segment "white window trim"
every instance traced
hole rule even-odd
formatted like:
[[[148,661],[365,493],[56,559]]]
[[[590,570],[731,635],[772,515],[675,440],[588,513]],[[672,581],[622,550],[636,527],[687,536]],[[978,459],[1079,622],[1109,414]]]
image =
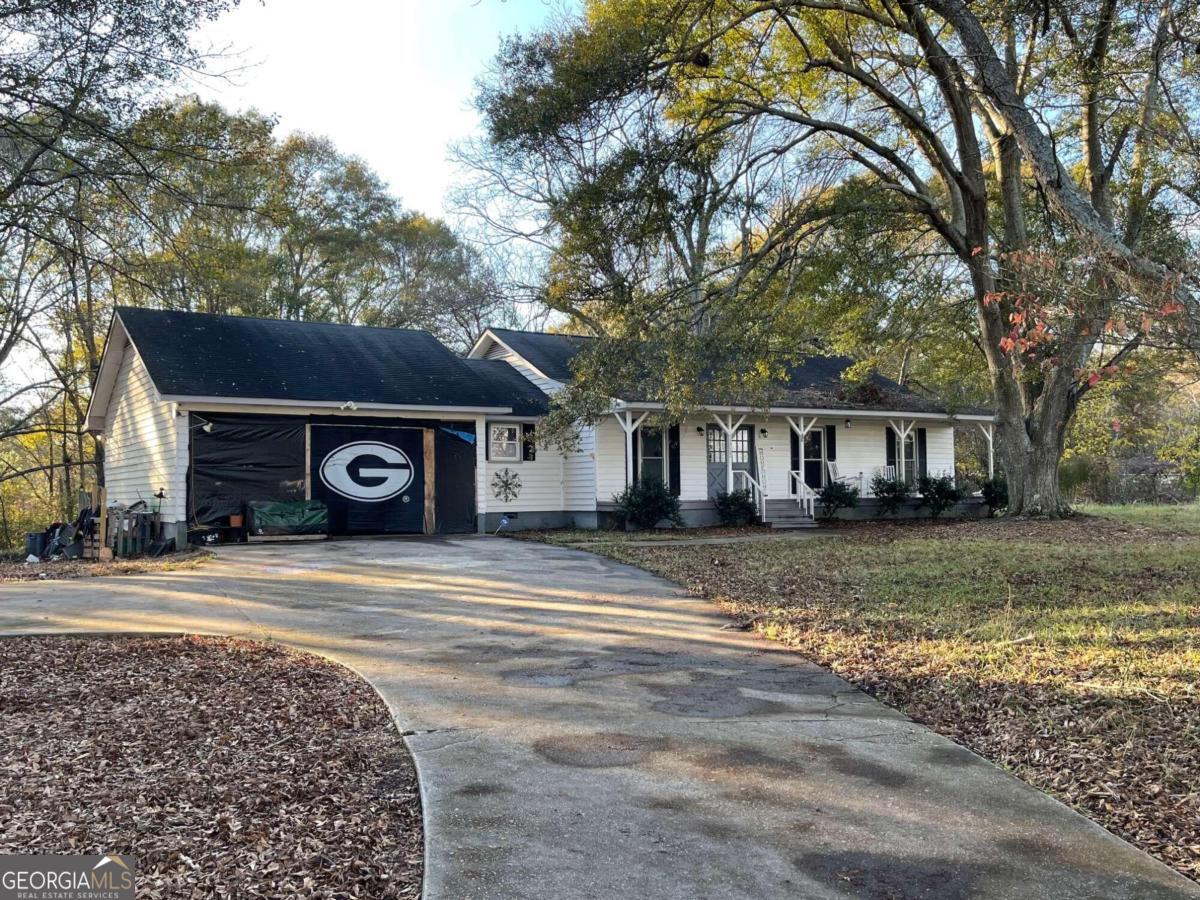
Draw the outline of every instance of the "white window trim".
[[[519,463],[523,461],[523,427],[521,423],[505,422],[487,422],[488,458],[490,462]],[[514,446],[514,456],[498,455],[493,437],[493,430],[497,428],[512,429],[515,433],[515,439],[511,442]],[[510,441],[505,440],[500,443],[508,444]]]

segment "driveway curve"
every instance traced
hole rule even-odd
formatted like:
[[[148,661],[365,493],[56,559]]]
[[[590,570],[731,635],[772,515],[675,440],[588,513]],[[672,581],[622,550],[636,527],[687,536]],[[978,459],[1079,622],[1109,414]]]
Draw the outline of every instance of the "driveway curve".
[[[426,812],[427,900],[625,898],[679,900],[748,898],[877,898],[963,900],[967,898],[1179,898],[1200,896],[1197,886],[1038,791],[868,697],[827,672],[752,635],[725,630],[726,620],[711,605],[641,571],[576,550],[476,536],[439,539],[368,540],[230,547],[200,569],[148,575],[0,586],[0,633],[103,631],[223,633],[278,640],[345,662],[371,680],[388,703],[417,763]]]

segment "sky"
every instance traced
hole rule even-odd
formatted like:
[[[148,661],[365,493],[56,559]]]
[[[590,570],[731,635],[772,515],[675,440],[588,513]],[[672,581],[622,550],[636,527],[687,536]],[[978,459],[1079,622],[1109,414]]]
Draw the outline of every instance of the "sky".
[[[480,124],[470,105],[475,80],[493,58],[503,36],[532,31],[565,8],[561,0],[244,0],[241,5],[197,34],[197,47],[233,50],[234,56],[213,63],[227,77],[197,82],[197,92],[232,109],[255,108],[278,118],[280,135],[300,131],[330,137],[341,151],[360,157],[387,182],[406,207],[441,217],[446,195],[456,176],[447,155],[450,144],[471,134]]]

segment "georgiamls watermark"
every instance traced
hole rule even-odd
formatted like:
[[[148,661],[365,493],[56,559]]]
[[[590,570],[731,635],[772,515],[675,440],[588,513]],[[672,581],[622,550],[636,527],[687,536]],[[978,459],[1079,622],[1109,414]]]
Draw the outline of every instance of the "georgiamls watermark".
[[[132,856],[111,854],[94,856],[38,855],[0,856],[0,900],[132,900],[134,896],[135,861]]]

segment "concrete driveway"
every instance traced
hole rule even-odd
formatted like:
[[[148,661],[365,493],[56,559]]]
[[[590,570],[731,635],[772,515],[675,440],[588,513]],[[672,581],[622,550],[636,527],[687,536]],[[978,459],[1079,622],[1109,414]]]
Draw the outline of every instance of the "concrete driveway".
[[[201,569],[159,575],[0,586],[0,633],[127,630],[229,633],[280,640],[343,661],[371,680],[388,702],[417,762],[426,807],[428,900],[620,898],[913,898],[1179,898],[1200,896],[1191,883],[1058,803],[848,686],[826,672],[751,635],[721,630],[727,621],[707,604],[650,575],[579,551],[484,537],[453,539],[371,540],[229,548]]]

